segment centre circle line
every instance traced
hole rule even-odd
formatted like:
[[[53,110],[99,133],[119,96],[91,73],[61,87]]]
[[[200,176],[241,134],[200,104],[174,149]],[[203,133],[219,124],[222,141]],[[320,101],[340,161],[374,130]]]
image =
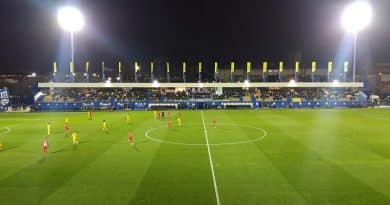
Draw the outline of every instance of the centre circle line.
[[[8,127],[3,127],[3,130],[6,130],[6,132],[0,132],[0,134],[7,134],[11,132],[11,129]]]
[[[219,124],[219,126],[224,126],[243,127],[250,128],[262,131],[263,133],[263,135],[255,139],[251,140],[247,140],[236,142],[216,143],[209,143],[208,145],[211,146],[231,145],[242,144],[254,142],[259,141],[263,139],[267,136],[268,133],[262,128],[259,128],[251,126],[244,125],[224,124]],[[208,144],[200,143],[188,143],[174,142],[163,140],[157,139],[150,136],[150,133],[155,130],[166,128],[165,126],[160,126],[162,127],[158,127],[150,129],[145,132],[145,137],[149,139],[150,140],[155,141],[161,143],[177,145],[194,146],[208,146],[206,145]]]

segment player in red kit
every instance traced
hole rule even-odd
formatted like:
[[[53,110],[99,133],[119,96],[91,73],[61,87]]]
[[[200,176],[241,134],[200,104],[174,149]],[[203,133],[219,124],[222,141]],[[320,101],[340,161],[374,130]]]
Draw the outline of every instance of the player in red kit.
[[[64,130],[66,134],[67,137],[70,133],[70,128],[68,123],[65,123],[64,126]]]
[[[171,113],[169,111],[168,114],[167,118],[170,120],[171,118]]]
[[[133,145],[134,143],[134,139],[133,134],[134,133],[130,132],[128,134],[128,141],[130,145]]]
[[[212,127],[215,128],[216,128],[216,124],[217,122],[215,118],[212,120]]]
[[[43,143],[43,149],[44,153],[47,153],[48,151],[48,143],[46,138]]]

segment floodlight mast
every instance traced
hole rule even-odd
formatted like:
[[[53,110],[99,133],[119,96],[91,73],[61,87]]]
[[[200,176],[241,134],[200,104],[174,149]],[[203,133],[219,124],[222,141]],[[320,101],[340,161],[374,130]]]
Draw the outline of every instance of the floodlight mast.
[[[371,23],[372,17],[372,10],[370,5],[365,1],[356,1],[349,5],[345,8],[341,17],[341,22],[344,28],[347,32],[352,32],[353,34],[353,82],[355,82],[356,75],[357,53],[357,43],[358,33],[365,28]]]
[[[84,17],[79,9],[70,6],[66,6],[59,9],[57,14],[57,18],[59,26],[65,31],[70,33],[71,58],[71,62],[74,67],[74,33],[80,31],[84,26]]]
[[[70,33],[71,48],[71,61],[73,64],[74,66],[74,33],[72,30]]]
[[[353,82],[355,82],[356,75],[356,71],[357,57],[357,40],[358,34],[356,31],[353,33],[354,37],[353,35],[354,40],[353,47]]]

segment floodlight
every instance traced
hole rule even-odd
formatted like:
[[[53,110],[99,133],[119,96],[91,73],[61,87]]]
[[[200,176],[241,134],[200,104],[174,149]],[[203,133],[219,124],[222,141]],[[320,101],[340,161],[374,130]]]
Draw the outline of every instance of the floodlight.
[[[84,17],[79,9],[73,7],[67,6],[66,6],[59,9],[57,15],[58,25],[59,23],[60,27],[66,31],[71,32],[75,32],[79,31],[83,28],[85,23],[84,18]]]
[[[250,83],[248,79],[247,79],[245,80],[244,81],[244,85],[247,87],[249,87]]]
[[[372,20],[372,11],[371,7],[369,3],[364,1],[358,1],[353,3],[346,7],[341,17],[341,22],[343,27],[349,32],[358,32],[362,30],[370,24]]]
[[[296,81],[293,79],[291,79],[288,84],[288,87],[295,87],[296,85]]]
[[[34,101],[36,101],[40,98],[39,97],[43,96],[43,93],[40,91],[34,95]]]
[[[85,23],[84,18],[80,10],[74,7],[69,6],[65,6],[58,9],[57,16],[57,20],[60,27],[64,30],[70,33],[71,51],[71,62],[74,63],[74,33],[81,30],[84,26]],[[74,80],[74,75],[72,75],[72,80]],[[71,72],[75,72],[73,71],[71,70]]]
[[[36,77],[37,74],[35,73],[36,72],[32,73],[28,75],[27,76],[27,77],[32,78]]]
[[[373,14],[370,4],[366,1],[360,0],[361,1],[356,1],[345,8],[343,13],[341,17],[341,23],[344,28],[347,32],[351,32],[354,34],[353,53],[353,82],[355,82],[356,71],[357,57],[357,37],[359,32],[365,28],[371,23]]]
[[[154,80],[152,86],[155,87],[159,87],[159,84],[157,80]]]
[[[339,81],[338,80],[334,80],[332,84],[333,87],[335,87],[339,86]]]

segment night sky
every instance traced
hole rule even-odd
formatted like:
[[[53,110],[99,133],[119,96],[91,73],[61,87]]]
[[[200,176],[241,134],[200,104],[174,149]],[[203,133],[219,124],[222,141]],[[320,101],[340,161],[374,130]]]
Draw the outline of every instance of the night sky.
[[[97,64],[104,60],[108,65],[120,60],[129,63],[134,60],[147,61],[154,59],[168,59],[172,61],[212,61],[228,62],[232,60],[243,63],[248,60],[259,62],[263,60],[276,61],[282,60],[291,65],[295,59],[300,59],[308,66],[312,60],[319,61],[319,66],[325,67],[327,61],[337,59],[342,50],[352,51],[352,47],[342,48],[343,42],[347,37],[340,24],[340,17],[343,7],[350,1],[344,0],[226,0],[222,1],[204,0],[189,1],[185,0],[94,0],[86,1],[0,0],[0,39],[1,43],[0,60],[0,73],[26,72],[50,72],[52,61],[67,62],[69,57],[69,36],[61,30],[57,24],[56,16],[57,8],[67,3],[78,6],[84,12],[87,26],[76,37],[76,63],[81,64],[87,60]],[[390,0],[371,0],[375,14],[373,24],[359,35],[359,66],[363,67],[378,62],[390,62]]]

